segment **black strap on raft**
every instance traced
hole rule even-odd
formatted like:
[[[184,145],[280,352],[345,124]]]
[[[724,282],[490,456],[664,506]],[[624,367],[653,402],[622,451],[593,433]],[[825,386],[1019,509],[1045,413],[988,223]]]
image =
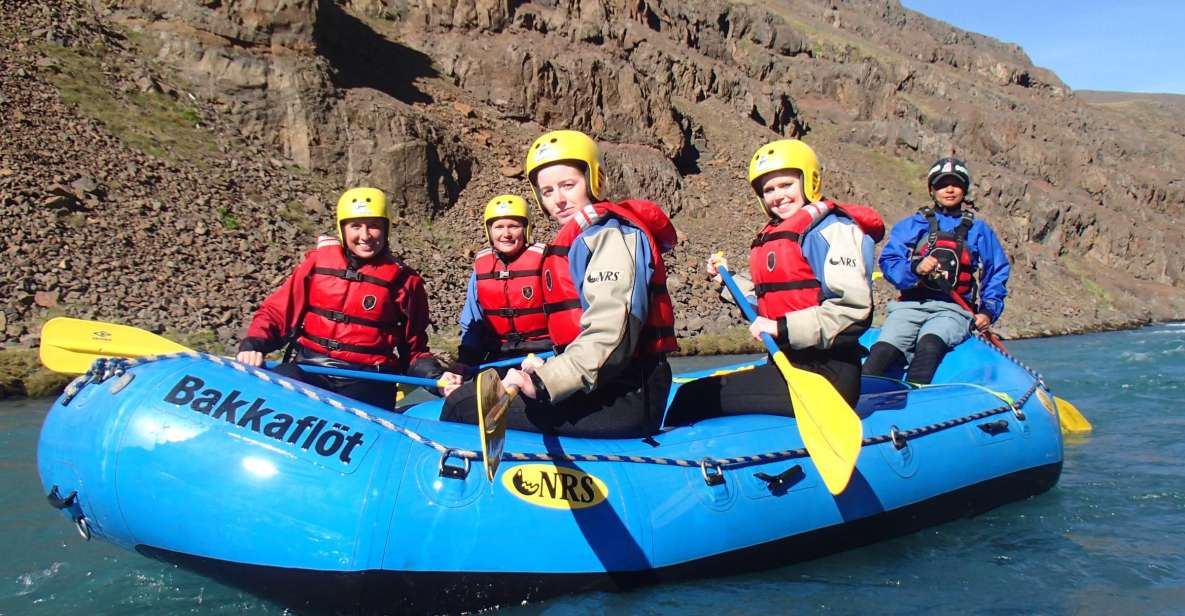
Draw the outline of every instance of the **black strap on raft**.
[[[77,491],[73,491],[68,495],[64,497],[61,496],[57,485],[53,485],[47,497],[49,504],[56,509],[60,510],[68,508],[72,506],[76,500],[77,495]]]
[[[774,477],[763,472],[754,473],[755,477],[766,482],[768,488],[773,495],[782,495],[806,476],[801,465],[795,465]]]
[[[977,425],[978,427],[986,433],[990,435],[995,435],[1000,433],[1009,431],[1009,425],[1007,420],[1002,419]]]

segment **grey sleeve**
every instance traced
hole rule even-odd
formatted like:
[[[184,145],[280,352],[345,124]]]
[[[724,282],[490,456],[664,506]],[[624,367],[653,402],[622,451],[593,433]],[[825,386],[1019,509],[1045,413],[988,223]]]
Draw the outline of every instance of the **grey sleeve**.
[[[643,323],[631,311],[635,288],[637,231],[624,233],[618,228],[606,227],[582,239],[587,245],[591,255],[586,272],[619,272],[616,276],[583,283],[581,289],[587,307],[580,319],[581,331],[562,353],[549,359],[537,372],[552,400],[561,400],[578,391],[593,391],[603,373],[612,373],[629,362],[642,330]]]

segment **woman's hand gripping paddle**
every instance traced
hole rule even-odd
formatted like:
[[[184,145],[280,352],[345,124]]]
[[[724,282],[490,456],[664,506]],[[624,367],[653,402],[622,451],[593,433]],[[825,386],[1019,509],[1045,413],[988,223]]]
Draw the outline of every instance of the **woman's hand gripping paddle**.
[[[794,367],[769,334],[763,334],[762,339],[786,382],[801,437],[809,455],[831,494],[838,495],[844,491],[852,475],[862,445],[862,424],[860,418],[829,381],[821,375]],[[719,274],[748,320],[753,321],[756,315],[726,268],[717,266]]]

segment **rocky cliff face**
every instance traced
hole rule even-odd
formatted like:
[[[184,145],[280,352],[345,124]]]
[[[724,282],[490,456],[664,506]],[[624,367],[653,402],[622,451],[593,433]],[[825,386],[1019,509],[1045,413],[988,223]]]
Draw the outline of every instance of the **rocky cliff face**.
[[[392,193],[400,218],[394,243],[428,280],[438,330],[452,334],[472,254],[482,241],[477,212],[493,194],[529,192],[521,173],[522,156],[531,139],[549,128],[577,128],[596,136],[604,146],[611,196],[648,198],[665,205],[685,238],[672,257],[672,287],[684,336],[734,325],[699,272],[704,256],[718,248],[740,258],[761,221],[743,174],[754,147],[778,136],[802,137],[820,152],[826,196],[874,205],[892,222],[928,201],[922,177],[932,159],[955,152],[972,166],[978,215],[992,222],[1014,260],[1012,295],[1000,330],[1014,335],[1062,332],[1184,317],[1185,132],[1172,104],[1136,105],[1076,95],[1017,48],[925,18],[889,0],[739,2],[643,0],[115,0],[37,4],[2,0],[0,90],[0,207],[5,217],[5,268],[0,274],[0,340],[9,345],[33,345],[40,320],[63,313],[234,341],[259,303],[330,224],[335,196],[345,186],[370,182]],[[881,304],[893,295],[888,285],[877,288]]]

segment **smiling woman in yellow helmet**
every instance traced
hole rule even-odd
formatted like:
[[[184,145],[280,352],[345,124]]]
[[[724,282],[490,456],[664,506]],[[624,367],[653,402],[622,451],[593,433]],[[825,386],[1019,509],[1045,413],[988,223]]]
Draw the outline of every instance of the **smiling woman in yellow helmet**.
[[[559,353],[546,361],[530,359],[508,372],[502,384],[517,387],[520,394],[507,410],[508,428],[575,436],[606,437],[644,436],[657,432],[670,385],[670,368],[665,355],[676,348],[673,327],[674,319],[661,254],[675,245],[675,230],[658,205],[642,200],[604,201],[600,152],[595,141],[579,131],[561,130],[543,134],[528,148],[525,167],[535,201],[561,228],[546,247],[542,262],[542,291],[548,333]],[[474,387],[468,383],[448,397],[442,419],[477,423]]]
[[[824,375],[851,405],[859,398],[861,359],[866,352],[858,338],[872,324],[872,280],[874,245],[884,234],[883,220],[872,208],[842,204],[823,198],[819,163],[814,150],[800,140],[782,139],[760,146],[751,158],[747,176],[766,223],[753,242],[749,258],[750,276],[734,276],[758,315],[749,330],[759,340],[762,333],[771,334],[790,361],[798,367]],[[756,369],[717,379],[704,379],[681,388],[668,416],[668,423],[686,423],[706,417],[747,413],[792,414],[781,371],[772,362]],[[727,266],[725,257],[713,255],[708,262],[709,273],[715,277],[717,264]]]
[[[291,343],[285,362],[276,368],[277,372],[389,410],[395,401],[395,384],[376,381],[309,374],[300,370],[299,364],[306,363],[338,368],[412,374],[437,379],[444,370],[428,350],[429,306],[421,276],[389,252],[388,240],[390,220],[385,194],[376,188],[360,187],[343,192],[336,209],[336,238],[323,236],[289,278],[266,299],[253,318],[235,359],[253,366],[261,366],[265,354]]]
[[[490,200],[484,208],[483,223],[488,246],[477,253],[468,285],[465,304],[460,315],[461,335],[459,362],[465,367],[503,358],[550,350],[552,345],[547,333],[541,288],[541,271],[544,245],[533,243],[529,208],[525,200],[517,195],[499,195]]]

